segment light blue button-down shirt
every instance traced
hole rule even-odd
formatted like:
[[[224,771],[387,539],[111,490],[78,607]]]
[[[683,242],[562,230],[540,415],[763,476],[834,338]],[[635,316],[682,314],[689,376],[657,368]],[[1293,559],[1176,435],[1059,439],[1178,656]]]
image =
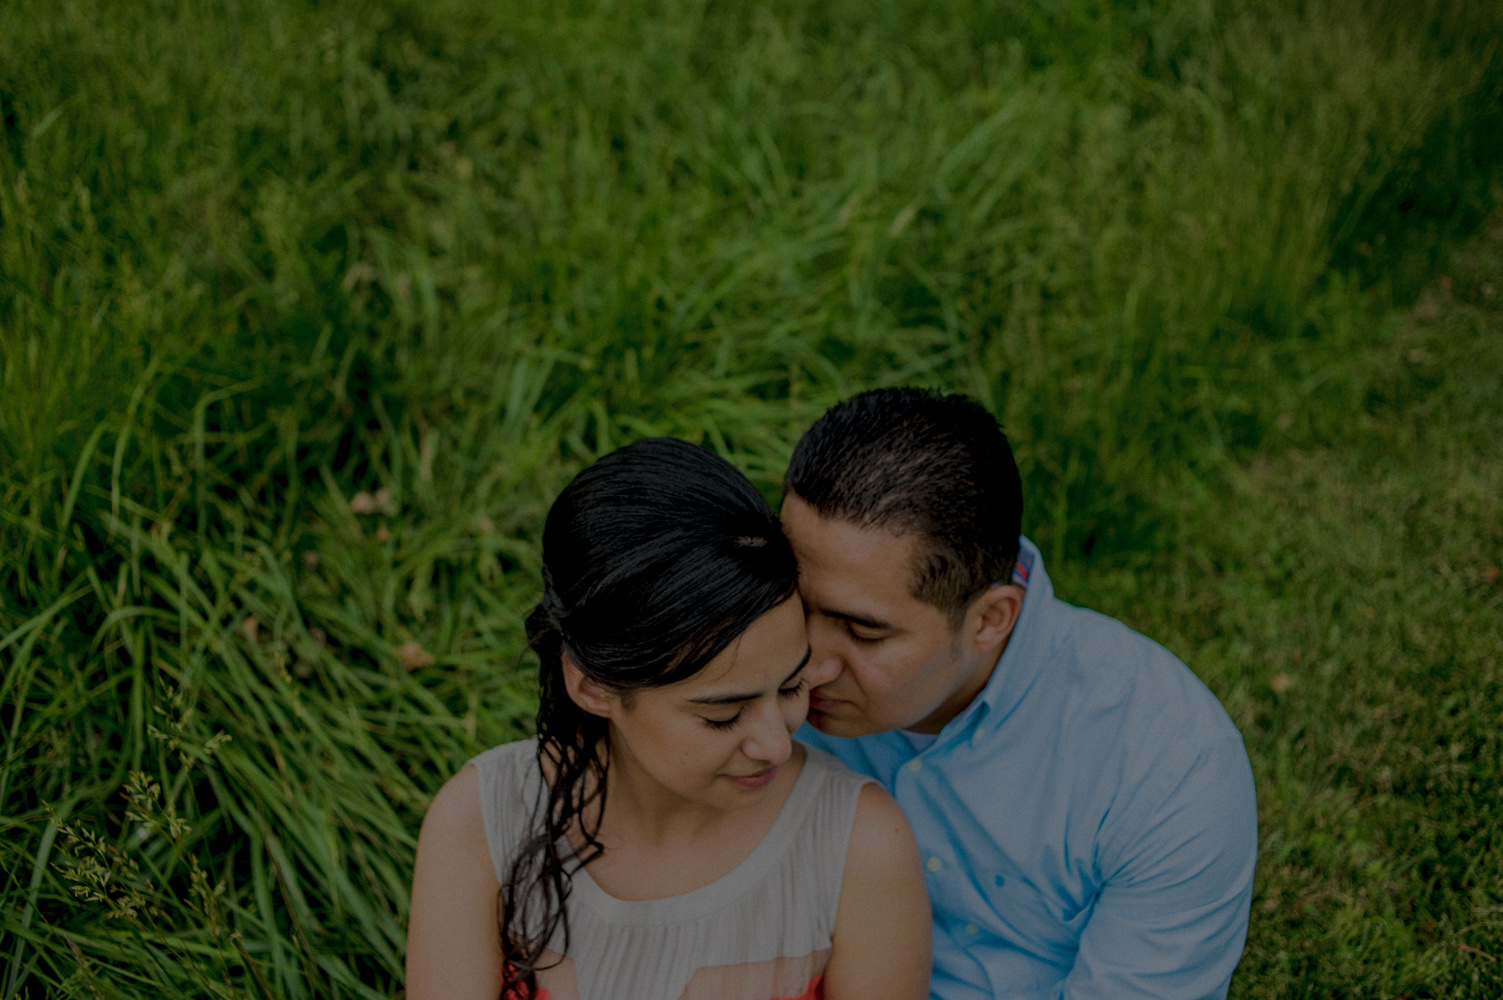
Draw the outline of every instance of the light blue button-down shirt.
[[[880,781],[902,806],[914,829],[934,909],[934,970],[930,996],[939,1000],[1040,1000],[1224,998],[1247,931],[1257,835],[1254,783],[1241,736],[1210,691],[1166,649],[1111,618],[1057,600],[1036,548],[1024,538],[1022,563],[1031,569],[1023,609],[1006,649],[982,693],[920,753],[898,732],[848,739],[825,736],[805,725],[797,735]]]

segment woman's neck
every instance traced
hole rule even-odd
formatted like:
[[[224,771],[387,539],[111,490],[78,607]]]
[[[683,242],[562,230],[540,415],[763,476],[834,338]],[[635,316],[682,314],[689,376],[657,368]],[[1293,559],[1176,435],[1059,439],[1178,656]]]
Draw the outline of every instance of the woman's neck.
[[[626,900],[658,899],[678,895],[707,885],[729,873],[756,849],[776,821],[805,761],[800,747],[770,785],[744,808],[725,808],[685,799],[655,781],[629,754],[611,753],[604,817],[595,834],[604,851],[588,862],[588,872],[607,895]],[[569,839],[578,853],[584,844],[576,827]]]

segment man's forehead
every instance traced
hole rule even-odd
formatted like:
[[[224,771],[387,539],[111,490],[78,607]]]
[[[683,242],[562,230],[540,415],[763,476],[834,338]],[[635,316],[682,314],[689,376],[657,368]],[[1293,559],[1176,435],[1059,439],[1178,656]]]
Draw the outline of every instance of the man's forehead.
[[[908,558],[919,540],[915,533],[885,525],[863,525],[848,519],[825,515],[798,496],[790,493],[785,499],[781,511],[781,518],[789,536],[796,544],[801,540],[821,547],[832,546],[853,554],[869,553],[883,559]]]
[[[784,523],[798,559],[801,594],[819,610],[855,619],[887,620],[910,611],[914,600],[910,589],[916,540],[911,534],[901,534],[880,528],[863,527],[847,521],[822,516],[801,500],[792,497],[784,506]],[[795,501],[798,509],[788,510]]]

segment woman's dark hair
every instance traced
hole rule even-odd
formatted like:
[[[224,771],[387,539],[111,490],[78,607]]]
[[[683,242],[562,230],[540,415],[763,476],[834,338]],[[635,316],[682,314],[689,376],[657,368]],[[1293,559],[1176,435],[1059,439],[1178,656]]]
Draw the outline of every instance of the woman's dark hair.
[[[504,990],[532,997],[545,948],[560,928],[567,948],[568,930],[566,907],[572,873],[602,853],[596,836],[604,807],[608,762],[606,721],[581,709],[568,697],[561,660],[565,652],[583,673],[609,689],[622,692],[673,683],[693,676],[758,618],[794,595],[797,565],[776,517],[749,481],[729,463],[703,448],[673,438],[650,438],[619,449],[580,472],[555,500],[546,520],[543,537],[543,596],[527,620],[527,639],[540,660],[540,702],[537,719],[538,759],[553,775],[546,802],[501,888],[500,925],[509,965]],[[575,857],[563,857],[558,842],[576,822],[586,847]]]

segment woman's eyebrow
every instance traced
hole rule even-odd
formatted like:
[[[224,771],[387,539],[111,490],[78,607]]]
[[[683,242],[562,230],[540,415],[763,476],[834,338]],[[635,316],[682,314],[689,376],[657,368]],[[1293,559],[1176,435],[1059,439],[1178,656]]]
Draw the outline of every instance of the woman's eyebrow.
[[[713,694],[690,699],[690,703],[712,705],[737,704],[753,700],[758,697],[759,693],[745,694],[728,694]],[[805,668],[812,654],[812,649],[806,648],[805,653],[793,670],[778,684],[780,688],[785,686]]]

